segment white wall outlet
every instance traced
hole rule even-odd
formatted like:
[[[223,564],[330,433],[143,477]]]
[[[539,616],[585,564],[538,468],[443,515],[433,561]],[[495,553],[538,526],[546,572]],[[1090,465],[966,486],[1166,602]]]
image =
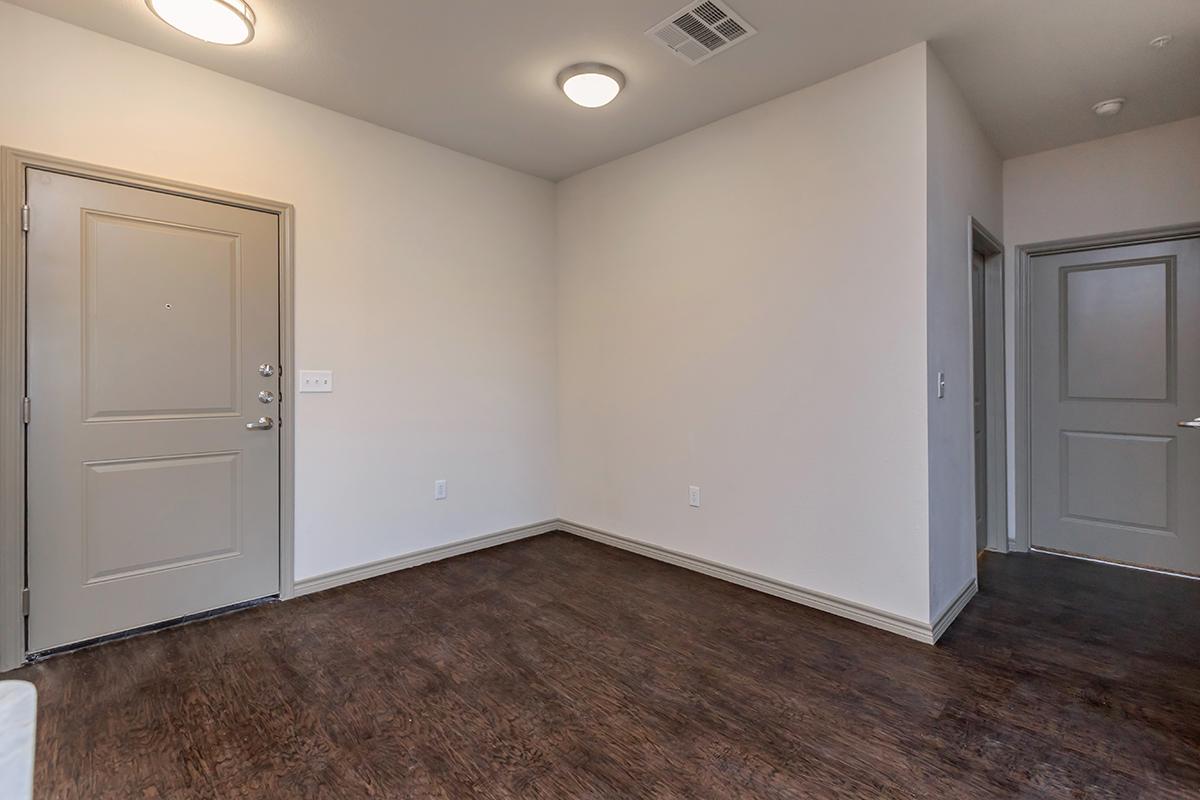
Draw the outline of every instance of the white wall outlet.
[[[700,489],[698,486],[689,486],[689,505],[692,507],[699,508],[701,504]]]
[[[298,374],[299,387],[298,391],[302,393],[309,393],[316,392],[327,393],[333,391],[333,373],[329,370],[300,370]]]
[[[447,497],[447,481],[443,479],[435,480],[434,497],[435,500],[445,500]]]

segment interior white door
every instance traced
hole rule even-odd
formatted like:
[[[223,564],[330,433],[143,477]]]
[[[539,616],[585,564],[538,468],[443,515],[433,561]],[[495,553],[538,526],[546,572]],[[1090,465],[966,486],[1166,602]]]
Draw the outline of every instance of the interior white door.
[[[1031,478],[1032,543],[1038,547],[1114,561],[1200,575],[1200,435],[1200,375],[1200,239],[1186,239],[1047,255],[1032,259],[1032,337]]]
[[[28,429],[28,649],[38,652],[279,592],[279,404],[278,221],[277,215],[138,188],[32,169],[25,175],[32,222],[28,238],[28,383],[32,414]]]

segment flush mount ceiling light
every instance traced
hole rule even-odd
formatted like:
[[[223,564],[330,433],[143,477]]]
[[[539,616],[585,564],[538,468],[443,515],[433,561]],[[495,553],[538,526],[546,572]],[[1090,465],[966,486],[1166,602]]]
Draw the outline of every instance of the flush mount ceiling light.
[[[599,108],[611,102],[625,86],[625,76],[617,69],[607,65],[596,63],[580,63],[566,68],[558,74],[557,83],[567,97],[577,104],[587,108]]]
[[[1126,101],[1122,96],[1117,98],[1113,98],[1096,103],[1092,108],[1093,112],[1097,115],[1103,117],[1109,117],[1118,114],[1122,109]]]
[[[154,14],[167,24],[188,35],[206,42],[225,45],[240,45],[248,42],[254,37],[255,15],[249,5],[241,0],[146,0],[147,5]]]

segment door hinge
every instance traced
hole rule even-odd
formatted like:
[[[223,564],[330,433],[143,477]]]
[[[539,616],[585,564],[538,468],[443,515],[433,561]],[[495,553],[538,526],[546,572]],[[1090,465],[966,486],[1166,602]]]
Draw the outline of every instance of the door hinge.
[[[27,587],[22,589],[21,596],[21,610],[23,616],[29,616],[30,610],[30,592]]]
[[[23,399],[23,409],[22,413],[23,417],[23,422],[28,425],[31,421],[31,400],[28,396]]]
[[[26,204],[22,206],[21,213],[21,223],[23,232],[28,232],[30,229],[30,207]]]

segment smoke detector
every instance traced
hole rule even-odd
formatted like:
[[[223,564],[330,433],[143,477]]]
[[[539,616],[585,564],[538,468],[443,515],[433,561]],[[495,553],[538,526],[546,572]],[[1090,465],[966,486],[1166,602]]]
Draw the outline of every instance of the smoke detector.
[[[756,34],[756,30],[730,8],[718,0],[703,0],[688,4],[672,15],[646,31],[646,35],[660,44],[691,65],[698,64]]]
[[[1114,116],[1121,111],[1126,101],[1123,97],[1104,100],[1093,105],[1092,109],[1095,114],[1101,117],[1109,117]]]

